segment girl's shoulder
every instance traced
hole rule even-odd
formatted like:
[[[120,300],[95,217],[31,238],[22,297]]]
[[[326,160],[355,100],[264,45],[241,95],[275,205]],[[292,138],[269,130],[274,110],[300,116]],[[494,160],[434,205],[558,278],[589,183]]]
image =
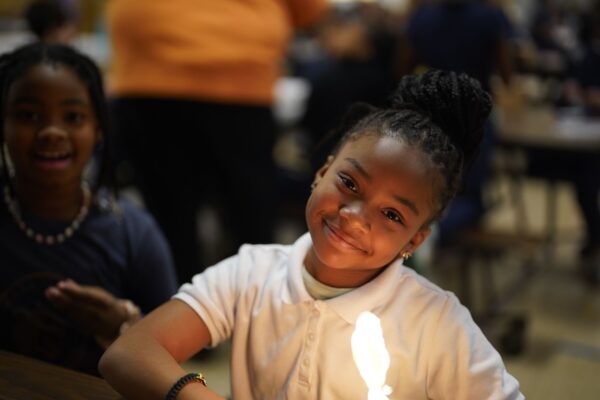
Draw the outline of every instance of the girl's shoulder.
[[[405,266],[400,266],[400,275],[404,278],[400,280],[400,284],[411,285],[414,289],[414,290],[429,294],[429,296],[438,298],[445,302],[450,297],[454,296],[452,292],[446,290],[441,287],[413,269]]]
[[[123,195],[119,196],[103,188],[98,190],[94,199],[94,204],[84,228],[88,234],[94,236],[99,243],[118,248],[118,252],[125,252],[122,254],[129,254],[133,257],[143,254],[162,252],[166,254],[169,252],[165,236],[149,212],[140,204]]]
[[[448,312],[459,312],[464,307],[457,296],[452,291],[446,290],[414,270],[405,266],[400,266],[399,274],[400,276],[393,291],[402,294],[397,301],[403,302],[403,300],[413,308],[422,310],[421,316],[425,318],[427,316],[444,314]]]
[[[105,218],[127,230],[134,234],[139,234],[149,230],[158,230],[158,227],[154,219],[141,203],[136,202],[126,195],[120,194],[116,194],[105,188],[98,188],[94,201],[94,208],[97,215],[101,218]]]
[[[258,276],[265,276],[277,274],[277,271],[286,275],[290,262],[292,246],[273,243],[274,244],[245,244],[240,247],[236,256],[240,270],[246,270],[251,274]]]

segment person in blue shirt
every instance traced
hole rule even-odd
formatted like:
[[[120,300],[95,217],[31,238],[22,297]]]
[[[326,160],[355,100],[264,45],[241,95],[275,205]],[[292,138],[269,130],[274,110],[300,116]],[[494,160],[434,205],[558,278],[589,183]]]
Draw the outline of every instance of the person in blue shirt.
[[[23,46],[0,57],[0,164],[0,188],[3,198],[0,202],[0,315],[0,348],[97,375],[97,363],[105,348],[132,324],[173,295],[177,287],[175,271],[166,241],[153,220],[147,213],[115,195],[110,188],[110,171],[107,165],[110,135],[107,110],[100,71],[90,59],[67,46],[40,43]]]

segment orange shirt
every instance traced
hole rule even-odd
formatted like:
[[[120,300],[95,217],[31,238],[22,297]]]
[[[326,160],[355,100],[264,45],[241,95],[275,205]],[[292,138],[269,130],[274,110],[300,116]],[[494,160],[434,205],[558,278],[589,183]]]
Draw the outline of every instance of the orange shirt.
[[[111,0],[108,5],[107,15],[113,55],[109,76],[109,86],[112,94],[118,96],[136,96],[182,98],[249,104],[271,104],[273,87],[280,73],[280,65],[294,28],[304,26],[316,21],[327,9],[328,0]]]

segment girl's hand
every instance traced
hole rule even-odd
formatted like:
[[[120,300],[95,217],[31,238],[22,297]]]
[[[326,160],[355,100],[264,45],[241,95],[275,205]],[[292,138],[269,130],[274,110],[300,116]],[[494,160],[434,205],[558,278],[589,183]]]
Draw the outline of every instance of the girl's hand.
[[[71,280],[64,280],[59,282],[54,286],[47,288],[45,292],[46,297],[58,308],[64,312],[79,325],[81,329],[94,335],[97,341],[103,348],[107,347],[126,329],[141,318],[140,310],[131,301],[117,298],[101,287],[80,285]]]

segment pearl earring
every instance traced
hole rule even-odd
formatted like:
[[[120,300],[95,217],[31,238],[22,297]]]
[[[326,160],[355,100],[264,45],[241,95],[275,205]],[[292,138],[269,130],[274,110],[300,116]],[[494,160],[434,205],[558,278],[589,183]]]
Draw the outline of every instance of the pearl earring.
[[[403,251],[401,254],[401,258],[405,261],[409,259],[412,255],[413,254],[409,251]]]

